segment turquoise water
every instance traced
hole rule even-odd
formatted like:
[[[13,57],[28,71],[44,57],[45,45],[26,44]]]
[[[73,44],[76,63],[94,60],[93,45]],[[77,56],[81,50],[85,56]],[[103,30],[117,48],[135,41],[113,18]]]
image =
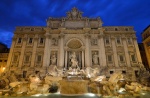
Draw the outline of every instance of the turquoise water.
[[[54,94],[47,94],[43,95],[41,94],[37,94],[33,96],[27,96],[13,97],[9,97],[5,96],[7,97],[3,96],[4,97],[0,96],[0,98],[103,98],[94,94],[90,94],[80,95],[68,95]]]
[[[41,94],[37,94],[33,96],[22,96],[18,97],[20,96],[16,97],[12,97],[4,96],[0,96],[0,98],[118,98],[114,96],[107,96],[101,97],[103,96],[98,96],[94,94],[88,93],[90,94],[80,95],[68,95],[54,94],[47,94],[43,95]],[[141,96],[133,97],[134,96],[122,97],[125,98],[150,98],[150,93],[144,92],[139,95]]]

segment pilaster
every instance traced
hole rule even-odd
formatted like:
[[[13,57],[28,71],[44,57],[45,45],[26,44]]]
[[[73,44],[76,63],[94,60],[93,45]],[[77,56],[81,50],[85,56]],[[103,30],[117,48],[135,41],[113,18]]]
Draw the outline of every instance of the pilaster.
[[[48,67],[49,66],[48,61],[49,59],[50,61],[49,57],[50,59],[49,51],[49,47],[50,43],[49,45],[50,41],[49,41],[51,37],[51,36],[48,31],[47,31],[45,35],[46,40],[45,41],[44,55],[43,60],[43,67]]]
[[[59,52],[60,53],[59,60],[59,65],[57,65],[63,68],[64,64],[64,32],[65,28],[61,28],[61,30],[60,28],[61,32],[59,36],[60,40],[59,39],[60,43]]]
[[[124,50],[125,54],[125,58],[127,66],[130,67],[131,67],[130,58],[128,48],[127,44],[126,39],[124,36],[122,39]]]
[[[19,60],[19,67],[22,67],[24,54],[25,53],[25,49],[27,40],[27,37],[24,37],[23,40],[22,49],[21,47],[21,52]]]
[[[113,35],[111,38],[112,43],[112,47],[113,51],[114,61],[115,67],[119,67],[118,62],[118,58],[116,46],[115,39]]]
[[[90,45],[89,41],[90,37],[91,37],[89,33],[86,33],[85,36],[85,58],[86,56],[85,61],[85,67],[90,66],[91,63],[90,60],[91,62],[90,57],[90,52],[91,54],[90,49],[89,43]]]
[[[137,40],[135,36],[133,38],[133,42],[135,47],[135,51],[137,56],[138,63],[142,63],[140,52],[138,46]]]
[[[31,63],[31,67],[34,67],[36,55],[36,51],[38,42],[38,38],[36,37],[35,36],[34,41],[32,53]]]

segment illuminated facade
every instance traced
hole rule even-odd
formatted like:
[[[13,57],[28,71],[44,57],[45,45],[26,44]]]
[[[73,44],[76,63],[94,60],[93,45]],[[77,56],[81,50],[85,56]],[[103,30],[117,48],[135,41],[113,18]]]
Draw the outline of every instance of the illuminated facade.
[[[70,58],[73,53],[76,55],[77,62],[81,70],[87,67],[98,67],[101,72],[101,69],[106,69],[105,74],[106,76],[110,76],[110,74],[114,73],[119,71],[125,74],[135,74],[139,69],[139,65],[142,63],[140,54],[134,29],[130,26],[102,26],[103,22],[100,18],[94,18],[82,17],[82,13],[76,8],[72,8],[72,10],[67,13],[67,17],[61,18],[53,18],[49,17],[47,20],[47,26],[43,27],[36,27],[32,26],[24,27],[16,27],[9,56],[7,65],[9,72],[16,72],[21,74],[24,76],[28,75],[28,74],[40,72],[40,74],[44,76],[48,71],[50,66],[54,65],[58,68],[68,69],[72,63]]]
[[[150,26],[148,26],[143,32],[142,34],[143,42],[142,42],[144,46],[145,50],[148,63],[150,69]]]

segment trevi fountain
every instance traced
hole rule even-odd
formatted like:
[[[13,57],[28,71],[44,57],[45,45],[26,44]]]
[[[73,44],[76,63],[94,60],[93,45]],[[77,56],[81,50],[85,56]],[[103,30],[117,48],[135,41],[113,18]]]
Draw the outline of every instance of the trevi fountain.
[[[144,67],[141,60],[136,39],[135,32],[132,27],[128,26],[102,26],[103,23],[100,18],[101,17],[95,18],[82,17],[82,12],[77,9],[78,8],[73,8],[71,11],[67,12],[67,17],[61,18],[48,18],[46,27],[17,27],[14,34],[12,45],[10,51],[6,69],[5,72],[0,75],[0,97],[38,97],[43,98],[47,97],[52,98],[70,98],[68,97],[77,98],[105,98],[109,97],[118,98],[134,98],[132,97],[141,98],[149,98],[150,94],[150,74]]]

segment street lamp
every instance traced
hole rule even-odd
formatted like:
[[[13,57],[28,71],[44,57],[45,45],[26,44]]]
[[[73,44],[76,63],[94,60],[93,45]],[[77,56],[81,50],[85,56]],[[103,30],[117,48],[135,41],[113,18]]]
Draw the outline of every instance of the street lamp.
[[[5,68],[4,66],[2,69],[2,72],[4,72]]]

